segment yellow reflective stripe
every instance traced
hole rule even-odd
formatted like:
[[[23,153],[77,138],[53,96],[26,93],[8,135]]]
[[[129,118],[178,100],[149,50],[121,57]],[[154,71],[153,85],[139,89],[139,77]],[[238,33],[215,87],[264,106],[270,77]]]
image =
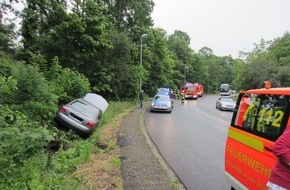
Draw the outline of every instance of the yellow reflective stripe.
[[[254,138],[241,133],[236,131],[232,129],[229,129],[229,131],[228,136],[233,139],[237,141],[254,149],[258,151],[263,152],[264,149],[263,142],[258,140]]]

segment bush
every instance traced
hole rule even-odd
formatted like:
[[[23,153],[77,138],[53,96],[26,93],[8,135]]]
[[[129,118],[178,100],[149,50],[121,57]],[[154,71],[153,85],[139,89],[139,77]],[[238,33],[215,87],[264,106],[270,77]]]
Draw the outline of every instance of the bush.
[[[0,183],[5,187],[10,187],[12,182],[16,185],[20,183],[19,181],[23,180],[24,176],[19,176],[20,171],[30,159],[38,155],[43,155],[44,149],[50,141],[54,139],[52,133],[42,126],[40,126],[36,123],[28,122],[24,114],[19,112],[15,114],[12,124],[8,126],[0,128],[0,142],[1,140],[0,149],[0,163],[1,167],[0,176]],[[34,165],[36,170],[39,166]],[[24,189],[22,188],[15,188],[18,189]]]
[[[56,57],[53,61],[53,65],[48,73],[51,79],[50,84],[50,86],[53,92],[58,98],[58,104],[61,105],[69,102],[76,98],[83,97],[86,93],[90,92],[90,84],[87,78],[83,75],[79,73],[78,72],[68,68],[62,69],[62,67],[58,64],[58,60]]]
[[[54,59],[52,67],[45,73],[40,73],[36,67],[22,63],[13,64],[8,60],[1,62],[0,66],[5,72],[0,71],[0,116],[0,164],[2,169],[0,172],[0,189],[77,189],[78,182],[82,179],[69,177],[71,171],[75,170],[76,166],[80,164],[88,161],[91,154],[95,148],[95,142],[81,139],[79,136],[72,132],[64,133],[51,126],[59,102],[66,103],[72,100],[83,96],[90,91],[90,84],[87,78],[83,75],[71,69],[63,69],[58,64],[57,59]],[[128,106],[123,105],[118,108],[107,111],[111,116],[119,113],[121,107],[124,108]],[[51,149],[52,142],[60,143],[60,147],[56,150]],[[96,135],[94,141],[99,137]],[[51,76],[46,79],[45,76]]]
[[[21,64],[16,64],[12,71],[12,75],[17,81],[17,86],[18,90],[16,94],[14,96],[15,104],[22,104],[23,102],[30,101],[35,101],[39,102],[46,103],[52,102],[53,98],[51,95],[49,88],[48,83],[42,74],[36,71],[33,66],[23,64],[19,63]]]
[[[0,87],[1,85],[0,91],[0,95],[1,99],[0,100],[0,104],[11,104],[9,103],[13,102],[12,96],[16,93],[17,93],[17,80],[11,76],[7,77],[3,76],[0,75]]]

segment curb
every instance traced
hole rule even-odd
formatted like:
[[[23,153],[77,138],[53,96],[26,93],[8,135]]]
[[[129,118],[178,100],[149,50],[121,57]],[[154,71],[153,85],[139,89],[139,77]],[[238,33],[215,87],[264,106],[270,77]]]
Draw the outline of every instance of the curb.
[[[185,186],[183,184],[180,179],[176,174],[174,171],[166,161],[162,155],[160,153],[156,145],[151,138],[148,133],[147,129],[146,129],[144,120],[145,114],[149,109],[149,107],[147,107],[142,113],[140,119],[140,123],[142,132],[148,145],[152,151],[154,155],[158,160],[158,161],[160,164],[164,169],[170,178],[171,184],[172,189],[179,190],[186,190]],[[176,185],[173,185],[174,184]]]

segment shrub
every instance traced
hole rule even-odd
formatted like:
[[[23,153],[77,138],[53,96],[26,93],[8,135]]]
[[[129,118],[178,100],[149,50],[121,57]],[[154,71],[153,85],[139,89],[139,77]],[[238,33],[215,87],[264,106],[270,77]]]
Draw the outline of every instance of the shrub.
[[[77,71],[67,68],[61,69],[63,68],[59,65],[57,57],[53,61],[51,69],[49,70],[47,74],[49,75],[50,81],[50,86],[53,92],[58,98],[58,104],[61,105],[67,103],[76,98],[83,97],[86,93],[90,92],[90,84],[88,79]]]

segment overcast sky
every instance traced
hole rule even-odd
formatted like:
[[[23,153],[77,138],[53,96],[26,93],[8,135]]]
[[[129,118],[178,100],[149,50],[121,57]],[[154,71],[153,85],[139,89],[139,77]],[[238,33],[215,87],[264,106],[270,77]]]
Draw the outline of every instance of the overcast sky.
[[[187,33],[191,39],[191,48],[196,52],[204,46],[211,48],[214,54],[220,56],[232,55],[236,59],[239,51],[252,51],[254,47],[254,43],[259,44],[261,39],[268,41],[282,36],[286,31],[290,32],[290,0],[154,0],[155,4],[153,14],[151,15],[154,21],[154,26],[162,28],[170,35],[176,30],[180,30]]]

